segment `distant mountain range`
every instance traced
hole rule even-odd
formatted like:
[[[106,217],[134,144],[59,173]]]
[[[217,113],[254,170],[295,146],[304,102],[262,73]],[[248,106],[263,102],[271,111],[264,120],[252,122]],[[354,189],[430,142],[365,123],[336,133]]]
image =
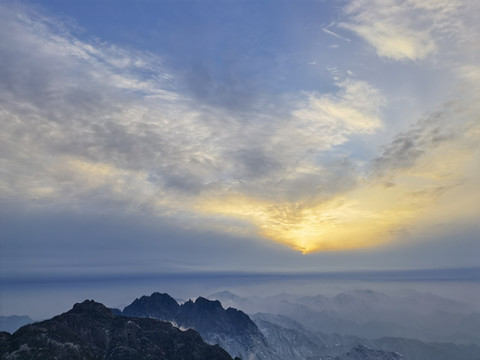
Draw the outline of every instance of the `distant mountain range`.
[[[376,360],[404,360],[403,355],[395,352],[389,352],[381,350],[376,349],[372,349],[366,346],[362,345],[358,345],[347,352],[341,355],[333,357],[331,356],[323,357],[319,357],[318,360],[365,360],[369,359]],[[315,358],[310,358],[307,360],[315,360]]]
[[[461,360],[480,360],[480,347],[474,344],[434,343],[406,337],[381,336],[374,338],[317,330],[325,328],[327,324],[314,324],[322,319],[314,314],[325,312],[320,306],[335,306],[339,309],[349,309],[342,314],[362,310],[368,313],[370,304],[383,304],[387,309],[391,300],[379,293],[367,292],[353,292],[331,298],[318,296],[312,297],[301,297],[285,294],[263,299],[257,298],[243,298],[228,292],[213,294],[212,297],[221,297],[229,304],[237,302],[246,307],[271,305],[269,311],[249,315],[232,307],[225,309],[220,301],[201,297],[180,304],[168,294],[155,293],[138,298],[123,309],[110,309],[91,300],[75,305],[72,310],[48,320],[24,326],[11,335],[5,332],[0,333],[0,359],[114,359],[118,360],[131,359],[230,359],[236,357],[246,360]],[[290,311],[294,318],[276,313],[278,309]],[[437,299],[441,307],[456,306],[456,303],[449,304]],[[359,324],[351,319],[345,318],[346,323]],[[384,335],[388,335],[388,322],[382,322],[386,326]],[[470,325],[475,330],[475,318]],[[415,314],[419,309],[412,309]]]
[[[224,305],[234,307],[244,311],[249,314],[254,314],[259,312],[281,314],[297,321],[309,329],[326,333],[335,333],[373,339],[386,336],[414,338],[429,342],[449,342],[461,344],[468,344],[472,343],[480,346],[480,314],[479,309],[463,303],[432,294],[405,290],[394,295],[387,295],[369,290],[354,290],[331,296],[318,295],[314,296],[301,296],[289,294],[281,294],[264,298],[252,297],[247,298],[225,291],[210,295],[209,298],[221,301]]]
[[[22,326],[31,323],[35,321],[28,316],[24,315],[13,315],[11,316],[0,316],[0,331],[5,331],[11,333],[15,332],[18,329]]]
[[[317,360],[348,359],[352,357],[346,357],[347,352],[360,357],[358,350],[352,353],[352,349],[361,346],[374,350],[382,350],[383,352],[364,351],[365,359],[373,360],[394,358],[400,354],[407,360],[480,360],[480,347],[476,345],[468,345],[448,343],[434,343],[424,342],[417,339],[393,337],[383,337],[375,339],[368,339],[361,337],[331,333],[329,334],[308,329],[298,322],[282,315],[262,313],[252,315],[252,318],[266,338],[269,344],[277,349],[278,354],[284,359],[297,360]],[[394,355],[388,353],[396,353]]]

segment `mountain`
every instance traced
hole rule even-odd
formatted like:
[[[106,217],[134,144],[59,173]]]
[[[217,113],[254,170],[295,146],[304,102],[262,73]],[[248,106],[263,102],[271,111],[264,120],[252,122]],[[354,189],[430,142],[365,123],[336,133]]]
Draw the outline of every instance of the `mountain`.
[[[154,293],[137,299],[123,310],[109,309],[101,304],[88,300],[80,304],[75,304],[72,310],[48,320],[24,326],[12,335],[6,332],[0,332],[0,359],[57,359],[88,360],[92,359],[119,360],[147,359],[174,360],[232,359],[228,352],[245,360],[397,360],[403,359],[414,360],[480,360],[480,347],[474,344],[469,345],[449,343],[429,342],[403,337],[385,337],[373,338],[318,331],[315,326],[305,326],[321,318],[318,314],[331,313],[327,311],[315,311],[311,308],[327,301],[351,309],[366,306],[368,297],[377,304],[384,303],[385,297],[374,293],[367,292],[332,298],[320,297],[303,298],[288,296],[280,300],[268,299],[291,311],[304,321],[297,321],[284,315],[268,313],[259,313],[249,316],[243,312],[232,308],[224,309],[221,303],[201,297],[181,304],[167,294]],[[469,329],[468,333],[475,336],[477,318],[469,316],[458,322],[452,323],[452,327],[462,324],[462,329]],[[456,314],[436,312],[440,316],[449,316],[453,320],[457,319]],[[222,293],[232,300],[237,300],[233,295]]]
[[[415,339],[385,337],[368,342],[369,345],[375,348],[390,351],[395,351],[404,355],[407,360],[423,360],[427,359],[442,360],[449,360],[453,359],[458,360],[480,360],[480,347],[473,345],[468,345],[448,343],[437,343],[425,342]]]
[[[165,360],[231,360],[230,355],[222,348],[204,343],[199,334],[193,330],[182,331],[169,323],[153,319],[124,317],[115,315],[103,305],[92,300],[87,300],[82,303],[78,303],[69,311],[48,320],[24,326],[11,335],[5,332],[0,333],[0,359],[41,360],[45,359],[72,360],[96,360],[100,359],[113,360],[154,359]]]
[[[338,356],[333,357],[329,356],[320,358],[317,360],[402,360],[405,358],[401,354],[394,352],[383,351],[383,350],[372,349],[363,345],[358,345],[347,352]],[[315,360],[311,358],[307,360]]]
[[[221,292],[211,295],[209,299],[217,299],[250,314],[254,314],[258,312],[280,314],[295,320],[308,329],[325,333],[335,333],[373,339],[386,336],[391,337],[404,337],[420,339],[425,342],[448,342],[468,345],[472,343],[480,346],[480,314],[477,307],[429,293],[424,293],[408,290],[397,291],[388,295],[367,289],[365,290],[353,290],[339,293],[334,296],[317,295],[311,296],[303,296],[292,294],[279,294],[263,298],[246,298],[227,292]]]
[[[180,305],[169,295],[156,292],[149,296],[143,296],[137,299],[123,310],[123,316],[150,317],[172,322],[178,326],[197,330],[207,343],[219,345],[226,350],[233,356],[238,356],[243,359],[262,360],[278,360],[279,358],[274,349],[268,345],[267,341],[254,322],[243,312],[232,308],[224,309],[219,301],[213,301],[200,297],[194,301],[190,300]]]
[[[325,360],[342,359],[362,359],[377,360],[388,359],[398,357],[401,353],[407,360],[480,360],[480,347],[473,345],[446,343],[437,343],[425,342],[415,339],[396,337],[385,337],[374,339],[368,339],[363,337],[335,334],[328,334],[308,329],[296,321],[284,316],[276,314],[259,313],[252,315],[252,318],[272,346],[276,348],[279,355],[286,359],[296,360],[307,359]],[[362,346],[368,348],[366,351]]]
[[[236,308],[243,311],[247,313],[253,313],[258,312],[258,303],[262,299],[255,297],[252,299],[239,296],[231,292],[227,291],[222,291],[213,294],[207,297],[208,299],[213,300],[219,300],[224,307],[229,307]]]
[[[34,322],[34,320],[30,318],[31,317],[25,315],[21,316],[17,315],[13,315],[11,316],[0,316],[0,331],[5,331],[11,333],[15,332],[18,329],[22,326]]]
[[[276,349],[277,354],[284,359],[295,360],[304,360],[309,357],[319,354],[324,345],[320,338],[316,337],[314,334],[307,331],[299,324],[294,321],[279,315],[261,313],[251,316],[271,346]]]
[[[141,298],[137,298],[133,303],[124,308],[122,314],[126,316],[139,317],[148,317],[155,318],[167,321],[176,321],[180,313],[181,306],[177,303],[177,301],[167,294],[163,294],[156,292],[149,296],[142,296]]]

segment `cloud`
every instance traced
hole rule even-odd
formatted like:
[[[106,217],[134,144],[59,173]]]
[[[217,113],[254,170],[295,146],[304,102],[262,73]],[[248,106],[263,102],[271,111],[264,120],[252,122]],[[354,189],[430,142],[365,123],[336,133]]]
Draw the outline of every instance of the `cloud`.
[[[338,34],[332,31],[325,28],[322,28],[322,31],[337,38],[350,42],[352,40],[350,39],[349,39]]]
[[[445,104],[436,111],[421,119],[407,131],[396,136],[388,146],[384,147],[380,156],[372,160],[370,164],[371,175],[370,180],[378,186],[383,183],[386,187],[385,194],[395,188],[403,194],[401,202],[410,201],[416,217],[409,226],[431,230],[431,236],[446,236],[438,232],[440,225],[450,224],[454,228],[460,223],[470,226],[474,224],[480,210],[478,205],[480,200],[474,186],[480,179],[480,154],[479,150],[480,130],[476,115],[479,111],[478,102],[478,89],[470,88],[470,92],[463,94],[465,98]]]
[[[442,109],[415,123],[408,131],[398,134],[389,145],[385,146],[380,156],[376,158],[372,161],[373,170],[376,176],[381,177],[387,177],[391,174],[396,174],[400,171],[406,171],[416,166],[429,152],[436,151],[446,144],[458,141],[464,133],[466,124],[458,120],[451,122],[452,117],[459,118],[459,104],[452,103],[446,106]]]
[[[457,76],[461,79],[462,83],[462,87],[465,87],[469,91],[473,91],[472,97],[479,97],[480,88],[478,85],[480,82],[480,66],[476,65],[469,64],[465,64],[460,66],[456,69]]]
[[[437,52],[442,41],[463,30],[459,15],[464,13],[466,8],[472,5],[468,2],[456,1],[449,1],[381,0],[370,1],[354,0],[349,3],[345,10],[350,17],[350,21],[341,23],[341,27],[351,30],[364,39],[375,48],[379,56],[395,60],[419,60],[424,59]]]
[[[341,142],[340,138],[344,134],[353,133],[371,133],[381,127],[380,111],[385,102],[379,91],[365,82],[349,80],[338,84],[340,91],[333,96],[327,95],[310,94],[308,105],[301,109],[295,111],[293,114],[303,121],[311,123],[313,127],[321,128],[325,132],[340,137],[336,139],[332,139],[332,143]]]
[[[104,42],[83,39],[60,24],[25,8],[12,8],[2,5],[0,24],[2,51],[0,68],[1,132],[0,194],[3,199],[27,203],[32,207],[64,207],[86,212],[108,213],[120,209],[127,214],[148,214],[172,223],[180,228],[199,229],[238,237],[261,238],[284,244],[303,253],[326,250],[332,251],[375,246],[386,243],[407,228],[449,194],[456,193],[459,203],[468,198],[466,191],[478,177],[477,169],[467,170],[478,156],[472,153],[477,136],[475,100],[465,98],[448,104],[394,138],[369,165],[369,173],[364,172],[363,164],[351,161],[339,148],[355,136],[370,136],[383,129],[387,99],[378,88],[364,80],[335,81],[332,92],[308,91],[285,94],[261,108],[233,111],[188,97],[176,74],[164,66],[161,57],[149,53],[120,48]],[[478,71],[473,67],[462,67],[458,77],[474,79]],[[362,11],[352,9],[353,24],[364,27]],[[439,209],[429,222],[444,217]],[[466,213],[472,213],[472,205],[467,200]],[[394,7],[389,21],[398,16]],[[416,44],[412,49],[416,57],[419,53]],[[372,16],[383,15],[375,11]]]
[[[441,235],[437,230],[449,223],[452,229],[458,229],[458,223],[474,224],[478,213],[480,200],[476,194],[475,185],[480,179],[479,126],[476,120],[479,104],[467,95],[462,99],[446,103],[437,110],[414,123],[408,131],[399,134],[383,149],[378,157],[368,163],[368,172],[363,175],[358,167],[343,164],[341,173],[335,174],[331,167],[324,173],[318,168],[311,168],[311,175],[325,180],[331,175],[331,183],[326,183],[327,193],[323,192],[322,184],[312,180],[313,187],[301,183],[298,177],[292,183],[302,188],[293,198],[270,198],[238,192],[225,193],[220,197],[203,198],[198,207],[200,211],[238,218],[255,225],[261,236],[280,242],[303,253],[376,247],[400,240],[415,239],[410,233],[423,234],[427,238],[446,237],[445,229]],[[348,181],[342,185],[332,186],[336,181]],[[305,173],[298,167],[295,173],[300,176]],[[309,196],[302,196],[304,188]]]
[[[377,91],[364,82],[346,82],[338,84],[339,90],[335,96],[308,93],[292,103],[289,116],[277,118],[267,113],[230,114],[221,109],[198,103],[181,94],[171,85],[174,77],[163,67],[161,59],[150,54],[131,51],[96,41],[82,41],[52,21],[27,12],[19,17],[7,8],[2,30],[15,36],[4,36],[4,80],[1,94],[5,104],[2,127],[5,151],[12,156],[6,160],[4,190],[12,194],[75,201],[75,193],[84,195],[86,190],[107,186],[118,196],[126,196],[137,185],[136,196],[147,199],[155,193],[164,198],[188,198],[201,192],[235,187],[244,191],[266,191],[272,184],[281,183],[285,193],[298,192],[297,181],[305,185],[314,178],[314,171],[321,168],[312,163],[313,155],[346,141],[349,135],[356,132],[370,133],[380,126],[379,109],[382,100]]]

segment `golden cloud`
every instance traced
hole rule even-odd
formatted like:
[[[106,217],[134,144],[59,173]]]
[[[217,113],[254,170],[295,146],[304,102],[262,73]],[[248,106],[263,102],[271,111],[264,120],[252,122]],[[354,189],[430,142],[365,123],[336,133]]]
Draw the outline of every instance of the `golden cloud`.
[[[472,184],[480,179],[479,161],[480,157],[479,151],[472,151],[472,136],[478,140],[479,129],[478,125],[468,131],[465,138],[435,146],[417,159],[413,166],[392,170],[388,177],[392,181],[386,186],[382,176],[361,182],[353,189],[342,194],[333,195],[328,199],[315,199],[315,194],[308,200],[295,202],[267,199],[240,193],[233,193],[203,198],[197,203],[197,211],[206,214],[217,214],[242,220],[255,226],[260,236],[288,246],[303,253],[322,251],[334,251],[365,248],[386,244],[394,240],[404,229],[419,228],[425,225],[448,221],[453,221],[480,213],[478,197],[472,194]],[[454,215],[448,209],[461,208]]]

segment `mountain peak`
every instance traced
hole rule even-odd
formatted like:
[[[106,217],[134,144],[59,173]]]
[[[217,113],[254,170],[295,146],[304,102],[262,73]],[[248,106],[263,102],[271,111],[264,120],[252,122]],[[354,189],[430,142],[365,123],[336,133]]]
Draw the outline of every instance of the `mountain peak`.
[[[213,294],[210,295],[209,298],[217,298],[234,299],[241,298],[238,295],[231,292],[227,290],[222,290],[224,291],[217,292]]]
[[[227,352],[218,346],[206,344],[195,330],[182,331],[169,323],[153,319],[149,319],[119,316],[113,315],[110,310],[103,305],[92,300],[88,300],[75,304],[71,310],[54,318],[25,326],[11,335],[7,333],[0,333],[0,359],[12,358],[41,360],[56,359],[62,360],[79,359],[142,359],[213,360],[232,360]]]
[[[265,338],[252,320],[243,312],[232,308],[224,309],[220,301],[199,297],[194,301],[190,300],[180,305],[168,295],[155,293],[150,296],[137,299],[123,310],[123,314],[127,316],[148,317],[171,321],[181,327],[192,328],[199,332],[202,337],[207,343],[218,344],[235,356],[240,355],[243,359],[248,359],[256,353],[270,354]],[[255,356],[256,359],[266,359],[268,358]],[[267,359],[274,359],[273,355]]]
[[[95,300],[86,300],[81,303],[74,304],[73,308],[66,313],[69,314],[75,314],[91,316],[97,318],[113,318],[114,316],[110,309],[109,309],[102,304],[94,301]]]
[[[219,300],[210,300],[203,297],[198,297],[195,302],[195,305],[200,306],[204,308],[215,309],[223,309],[223,307]]]
[[[154,292],[149,296],[142,296],[141,298],[137,298],[132,304],[124,308],[123,315],[129,316],[152,317],[170,321],[171,320],[175,319],[178,313],[180,306],[171,296],[165,293]]]

